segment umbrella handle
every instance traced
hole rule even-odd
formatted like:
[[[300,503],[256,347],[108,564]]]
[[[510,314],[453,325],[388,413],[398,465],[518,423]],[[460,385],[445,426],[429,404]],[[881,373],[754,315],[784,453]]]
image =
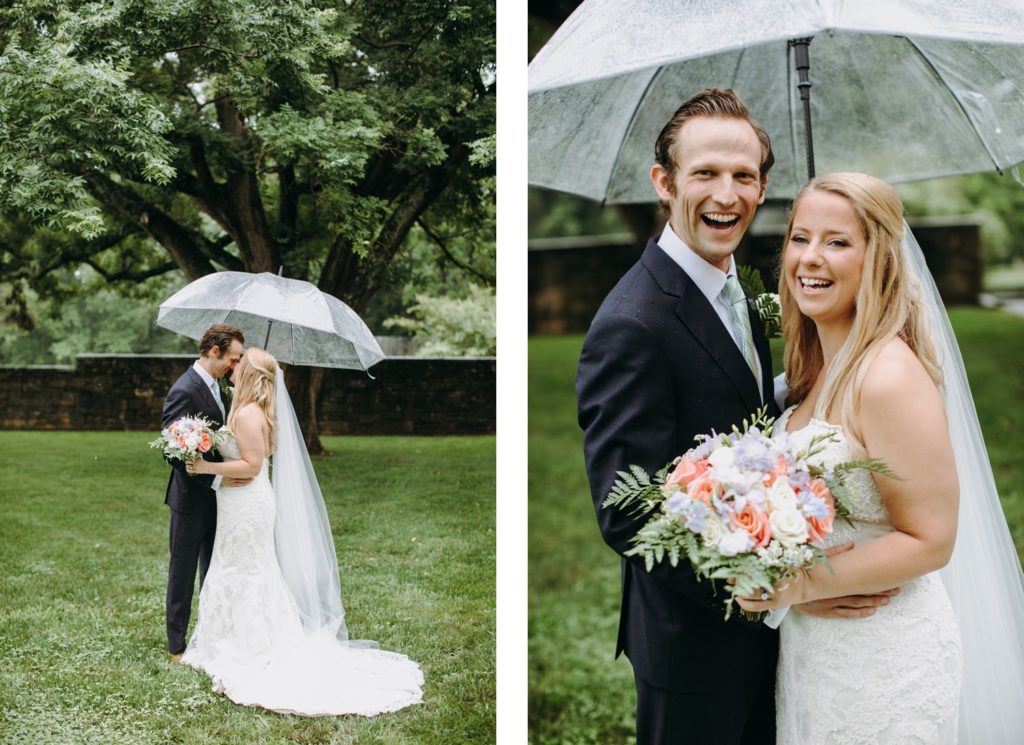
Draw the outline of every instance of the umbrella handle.
[[[815,171],[811,122],[810,101],[810,89],[812,85],[809,79],[810,62],[809,57],[809,45],[814,37],[794,39],[789,41],[789,46],[795,50],[795,65],[799,79],[797,86],[799,90],[803,108],[806,140],[806,155],[809,179],[815,177]]]

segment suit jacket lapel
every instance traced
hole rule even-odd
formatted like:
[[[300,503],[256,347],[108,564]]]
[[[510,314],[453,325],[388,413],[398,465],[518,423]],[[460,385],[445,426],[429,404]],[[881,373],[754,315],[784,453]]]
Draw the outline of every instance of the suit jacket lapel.
[[[652,238],[641,259],[663,292],[678,298],[674,313],[734,384],[747,409],[752,412],[762,405],[758,392],[756,379],[728,331],[706,297],[688,275],[657,246],[656,240]]]
[[[206,410],[204,413],[216,423],[220,425],[224,424],[220,409],[212,393],[198,373],[191,367],[189,371],[194,387]]]

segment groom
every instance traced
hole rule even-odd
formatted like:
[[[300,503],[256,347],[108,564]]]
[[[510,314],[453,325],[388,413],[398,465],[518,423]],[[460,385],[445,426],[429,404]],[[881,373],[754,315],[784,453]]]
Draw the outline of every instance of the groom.
[[[169,652],[172,660],[179,661],[186,646],[186,633],[190,616],[197,565],[202,586],[210,561],[216,528],[216,499],[212,486],[214,476],[191,476],[186,473],[185,464],[178,460],[169,460],[172,468],[165,501],[171,510],[170,533],[170,558],[166,599],[166,625]],[[244,337],[241,330],[228,324],[217,324],[207,329],[199,343],[199,359],[174,383],[166,397],[162,414],[162,428],[182,417],[200,415],[221,427],[226,422],[230,402],[222,398],[218,381],[231,373],[243,355]],[[225,483],[238,486],[247,483],[252,479],[226,479]],[[208,460],[220,461],[219,455],[207,455]]]
[[[675,113],[658,136],[650,177],[669,221],[659,238],[651,238],[640,259],[621,279],[599,308],[584,342],[577,373],[578,419],[583,430],[586,466],[599,525],[606,542],[622,556],[642,522],[621,511],[600,507],[620,471],[635,463],[652,474],[693,446],[696,434],[729,430],[766,403],[772,416],[779,415],[773,399],[770,351],[758,318],[738,285],[733,254],[764,198],[768,172],[774,161],[769,139],[732,90],[706,89],[686,102]],[[777,634],[763,624],[746,622],[740,613],[725,623],[721,591],[716,595],[709,581],[699,581],[688,564],[672,568],[666,560],[647,573],[641,557],[622,558],[622,601],[616,655],[624,651],[633,665],[637,692],[637,743],[746,745],[774,743],[774,682],[777,653]]]

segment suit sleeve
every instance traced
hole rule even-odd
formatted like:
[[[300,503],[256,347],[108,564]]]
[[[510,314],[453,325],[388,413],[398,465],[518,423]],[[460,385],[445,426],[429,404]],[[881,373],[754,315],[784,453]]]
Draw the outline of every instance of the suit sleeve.
[[[620,509],[601,506],[616,479],[616,472],[637,464],[652,475],[681,453],[676,452],[675,387],[659,341],[642,322],[632,317],[608,315],[596,320],[584,342],[577,374],[577,387],[579,422],[584,432],[584,450],[586,466],[598,523],[605,542],[621,556],[633,545],[629,542],[649,516],[635,517]],[[681,563],[676,567],[662,560],[648,574],[655,581],[666,585],[697,603],[720,610],[723,606],[710,581],[699,581],[689,564]],[[646,572],[643,557],[622,557]]]
[[[162,415],[162,428],[166,428],[177,419],[194,413],[195,409],[185,389],[179,386],[173,386],[165,399]],[[198,483],[210,489],[214,479],[213,475],[205,475],[189,476],[185,468],[185,464],[181,460],[165,458],[168,463],[185,478],[193,479]]]

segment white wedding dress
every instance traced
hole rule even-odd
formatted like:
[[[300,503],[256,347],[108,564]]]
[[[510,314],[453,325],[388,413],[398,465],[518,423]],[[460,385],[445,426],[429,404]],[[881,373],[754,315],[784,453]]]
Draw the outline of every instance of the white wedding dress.
[[[212,679],[214,689],[239,704],[309,716],[355,715],[372,716],[422,702],[423,675],[418,666],[402,654],[347,645],[326,631],[311,632],[304,629],[300,614],[280,568],[275,548],[275,498],[265,458],[260,474],[247,486],[220,488],[217,492],[217,528],[210,566],[200,596],[197,624],[181,662],[206,672]],[[226,461],[240,458],[237,441],[229,435],[219,449]]]
[[[861,619],[823,619],[789,611],[780,626],[780,648],[777,678],[777,745],[936,745],[956,742],[961,678],[961,642],[954,612],[939,574],[934,572],[902,584],[899,593],[871,616]],[[857,498],[852,510],[853,526],[836,518],[832,535],[825,541],[829,547],[851,540],[860,546],[893,530],[878,490],[870,474],[861,470],[851,475]],[[805,427],[787,435],[799,450],[816,434],[831,431],[837,435],[813,461],[828,466],[853,459],[842,428],[813,418]],[[784,431],[793,408],[788,409],[775,425],[776,432]]]

